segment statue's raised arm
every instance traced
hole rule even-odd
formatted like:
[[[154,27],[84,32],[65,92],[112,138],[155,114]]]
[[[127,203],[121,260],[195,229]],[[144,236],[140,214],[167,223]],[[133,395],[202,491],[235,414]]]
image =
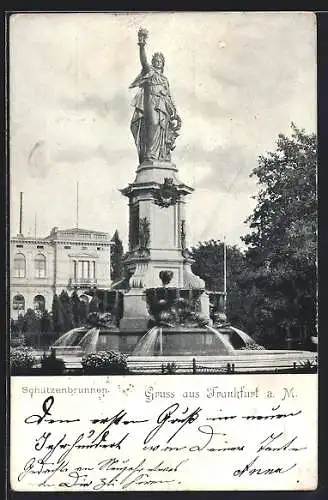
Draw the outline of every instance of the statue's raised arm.
[[[146,29],[140,28],[138,32],[138,40],[139,50],[140,60],[143,70],[147,70],[149,69],[149,65],[147,59],[146,51],[145,49],[146,41],[148,37],[148,32]]]

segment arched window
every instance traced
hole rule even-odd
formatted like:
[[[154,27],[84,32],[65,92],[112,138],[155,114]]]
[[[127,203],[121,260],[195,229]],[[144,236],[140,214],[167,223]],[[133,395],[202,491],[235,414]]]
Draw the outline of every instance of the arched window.
[[[44,278],[46,275],[46,260],[45,256],[41,254],[37,254],[37,255],[35,258],[35,277],[40,278]]]
[[[34,298],[33,303],[34,301],[34,307],[37,311],[38,310],[44,311],[45,307],[45,300],[44,296],[40,295],[36,295]]]
[[[14,277],[19,278],[24,278],[26,274],[26,260],[25,256],[21,253],[19,253],[15,255],[13,264],[14,270]]]
[[[25,299],[23,295],[19,294],[18,294],[14,296],[13,301],[13,309],[18,315],[20,314],[24,314],[25,308]]]

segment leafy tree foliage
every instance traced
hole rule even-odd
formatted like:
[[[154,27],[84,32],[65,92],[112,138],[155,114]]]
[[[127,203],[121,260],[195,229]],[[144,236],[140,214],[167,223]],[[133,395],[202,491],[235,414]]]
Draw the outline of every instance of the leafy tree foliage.
[[[246,255],[250,275],[242,278],[250,296],[247,302],[249,317],[256,318],[257,327],[271,331],[276,335],[278,331],[285,336],[291,332],[313,331],[315,326],[316,308],[316,237],[317,215],[316,180],[316,159],[317,153],[316,136],[299,129],[293,123],[291,137],[280,134],[277,141],[276,150],[260,157],[258,165],[253,171],[252,175],[258,177],[259,191],[256,198],[257,204],[253,213],[248,219],[251,231],[243,240],[249,246]]]

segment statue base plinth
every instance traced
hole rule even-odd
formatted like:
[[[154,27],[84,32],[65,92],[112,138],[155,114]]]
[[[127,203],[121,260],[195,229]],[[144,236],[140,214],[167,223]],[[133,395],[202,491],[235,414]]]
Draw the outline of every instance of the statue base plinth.
[[[175,164],[169,161],[151,160],[146,160],[139,165],[136,171],[136,177],[132,185],[138,185],[146,183],[163,184],[166,177],[173,179],[173,183],[176,185],[183,185],[183,184],[178,177],[178,171]],[[188,188],[191,192],[192,192],[192,188]]]

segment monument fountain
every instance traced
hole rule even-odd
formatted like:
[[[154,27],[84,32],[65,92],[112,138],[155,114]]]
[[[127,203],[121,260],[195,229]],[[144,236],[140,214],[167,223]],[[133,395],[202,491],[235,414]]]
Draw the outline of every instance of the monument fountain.
[[[133,101],[134,111],[131,122],[131,129],[136,145],[139,161],[134,181],[120,191],[129,201],[129,249],[124,259],[125,275],[106,295],[106,304],[112,304],[106,309],[107,318],[102,327],[95,326],[91,329],[75,329],[63,335],[52,347],[63,357],[66,353],[78,355],[98,350],[113,349],[129,353],[130,366],[151,359],[165,360],[198,357],[216,359],[218,364],[231,360],[246,359],[263,360],[264,352],[271,358],[275,351],[277,360],[288,357],[288,351],[242,350],[246,346],[256,347],[256,343],[249,336],[230,325],[222,324],[223,315],[224,293],[206,290],[204,281],[193,273],[191,267],[193,261],[188,250],[185,211],[186,197],[194,191],[179,179],[178,170],[171,158],[182,122],[171,96],[169,82],[164,74],[165,60],[162,53],[155,53],[149,64],[145,49],[149,32],[141,28],[138,33],[138,41],[141,72],[129,87],[139,89]],[[305,353],[307,358],[314,353]]]

